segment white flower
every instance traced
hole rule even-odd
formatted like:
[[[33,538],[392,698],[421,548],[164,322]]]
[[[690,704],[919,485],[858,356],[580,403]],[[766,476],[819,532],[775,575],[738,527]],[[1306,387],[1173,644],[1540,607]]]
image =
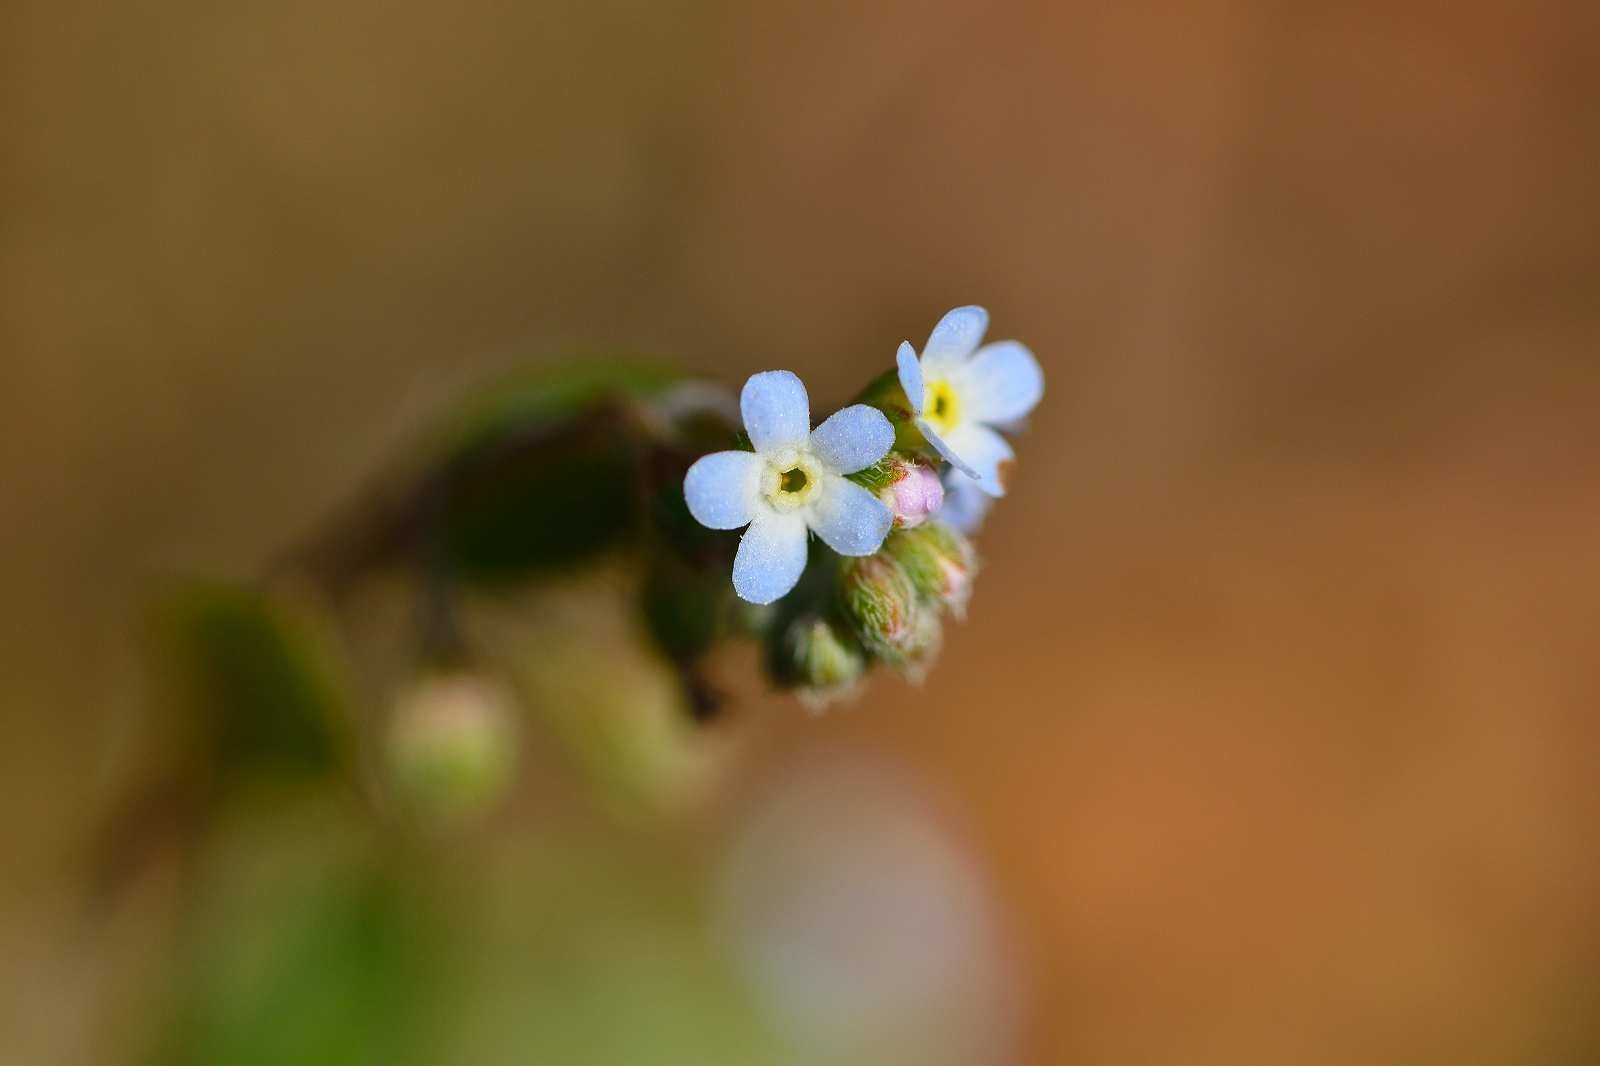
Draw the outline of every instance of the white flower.
[[[1043,394],[1043,374],[1036,359],[1026,347],[1015,341],[996,342],[978,347],[989,322],[985,309],[969,305],[949,311],[935,326],[920,357],[908,342],[902,342],[897,354],[898,376],[923,437],[947,460],[978,483],[985,493],[996,497],[1004,494],[1003,468],[1015,458],[1011,448],[994,427],[1012,423],[1029,413]]]
[[[711,529],[735,529],[747,525],[734,561],[733,584],[739,597],[756,604],[768,604],[790,592],[807,564],[808,528],[841,555],[862,556],[876,552],[892,526],[892,514],[871,492],[843,476],[874,464],[889,451],[895,435],[891,424],[879,410],[860,404],[840,410],[811,432],[808,394],[799,378],[786,370],[754,374],[745,384],[740,401],[742,418],[754,452],[724,451],[703,456],[687,472],[684,484],[686,502],[695,519]]]
[[[963,534],[972,535],[978,531],[994,501],[973,479],[952,468],[944,477],[945,494],[943,504],[938,514],[939,519]]]

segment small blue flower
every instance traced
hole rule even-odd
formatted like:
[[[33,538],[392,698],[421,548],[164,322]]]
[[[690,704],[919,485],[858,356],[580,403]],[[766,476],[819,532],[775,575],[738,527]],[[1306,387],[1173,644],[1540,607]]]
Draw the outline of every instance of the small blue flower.
[[[808,394],[799,378],[786,370],[754,374],[743,388],[740,404],[743,423],[755,451],[723,451],[701,457],[687,472],[683,488],[690,513],[702,524],[715,530],[748,527],[740,542],[733,568],[733,585],[738,596],[754,604],[770,604],[792,590],[806,566],[808,529],[841,555],[864,556],[877,552],[893,523],[891,510],[866,489],[843,476],[877,463],[891,448],[895,431],[879,410],[858,404],[837,412],[811,431]]]
[[[897,353],[898,376],[922,435],[948,462],[973,479],[991,497],[1004,495],[1004,469],[1015,457],[1010,446],[994,427],[1008,425],[1026,416],[1043,396],[1043,373],[1031,351],[1017,341],[999,341],[979,347],[988,324],[988,314],[982,307],[970,306],[950,310],[933,329],[920,357],[908,342],[902,342]]]
[[[945,496],[938,518],[957,531],[970,536],[978,531],[994,502],[994,498],[981,489],[978,482],[952,467],[944,477]]]

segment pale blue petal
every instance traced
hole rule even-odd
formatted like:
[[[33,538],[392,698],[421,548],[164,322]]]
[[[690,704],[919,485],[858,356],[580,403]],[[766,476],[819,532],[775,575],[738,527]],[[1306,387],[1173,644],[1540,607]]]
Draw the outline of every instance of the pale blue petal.
[[[786,446],[797,446],[804,443],[810,430],[810,416],[807,392],[801,380],[792,372],[780,370],[757,373],[749,378],[741,393],[740,406],[745,429],[755,449],[762,452]]]
[[[876,552],[892,527],[893,517],[890,508],[864,487],[841,477],[834,477],[822,486],[820,497],[810,510],[808,522],[828,546],[842,555],[863,556]]]
[[[767,509],[761,509],[741,539],[733,567],[733,585],[740,598],[758,605],[773,603],[793,589],[806,565],[808,540],[806,523],[799,512],[781,513]]]
[[[961,398],[964,416],[989,424],[1010,423],[1027,415],[1040,400],[1044,387],[1043,373],[1035,357],[1028,348],[1016,341],[1003,341],[982,346],[961,374]]]
[[[952,471],[943,479],[946,492],[943,505],[936,515],[938,519],[961,533],[970,535],[977,533],[993,503],[993,498],[983,491],[973,479],[957,471]]]
[[[882,412],[868,405],[856,404],[835,413],[812,432],[810,440],[813,453],[833,470],[842,474],[852,473],[875,463],[885,455],[892,446],[895,436],[893,426]]]
[[[909,343],[903,341],[900,345],[896,357],[899,382],[909,401],[913,415],[918,417],[922,414],[926,395],[924,378],[917,354]]]
[[[763,463],[755,454],[741,451],[725,451],[705,455],[691,466],[684,479],[684,493],[690,512],[699,523],[713,529],[735,529],[750,523],[758,506],[760,481]]]
[[[977,422],[965,421],[946,436],[946,444],[974,471],[978,486],[991,496],[997,497],[1005,495],[1006,469],[1015,457],[1010,446],[1000,434]]]
[[[916,424],[923,436],[945,460],[949,462],[968,478],[978,478],[977,470],[964,460],[933,428],[925,419],[918,419]]]
[[[988,314],[984,308],[976,306],[967,306],[957,308],[947,313],[934,328],[922,353],[925,359],[931,358],[942,363],[948,360],[963,360],[977,348],[987,328]]]

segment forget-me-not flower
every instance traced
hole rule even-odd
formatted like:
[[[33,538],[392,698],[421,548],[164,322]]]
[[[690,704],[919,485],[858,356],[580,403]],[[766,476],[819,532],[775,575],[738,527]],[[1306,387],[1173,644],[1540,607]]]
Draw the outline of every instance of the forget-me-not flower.
[[[878,462],[891,448],[895,432],[885,415],[861,403],[839,411],[811,431],[809,401],[803,382],[789,371],[755,373],[746,383],[739,399],[742,419],[754,451],[726,451],[705,455],[690,467],[684,481],[685,499],[694,518],[713,530],[748,527],[740,542],[733,568],[733,585],[739,597],[755,604],[770,604],[792,590],[806,566],[809,529],[842,556],[867,556],[877,551],[893,524],[891,510],[870,491],[844,477]]]
[[[1033,354],[1018,341],[999,341],[979,347],[988,324],[988,314],[982,307],[970,306],[950,310],[934,328],[920,356],[907,341],[897,351],[898,376],[922,435],[947,461],[973,479],[990,497],[1004,495],[1003,470],[1015,456],[1010,446],[994,427],[1012,423],[1028,414],[1043,395],[1043,374]]]
[[[938,515],[939,519],[963,534],[972,535],[978,531],[995,499],[979,488],[979,483],[952,467],[945,475],[943,481],[945,492],[943,503]]]

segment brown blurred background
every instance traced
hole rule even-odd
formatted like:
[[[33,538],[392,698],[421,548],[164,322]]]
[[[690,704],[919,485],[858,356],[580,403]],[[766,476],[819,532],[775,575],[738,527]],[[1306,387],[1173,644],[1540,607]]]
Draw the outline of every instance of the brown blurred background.
[[[106,1061],[95,1027],[128,996],[97,976],[102,943],[56,913],[72,887],[74,844],[114,798],[106,783],[136,686],[130,632],[150,591],[174,570],[244,575],[346,493],[438,408],[512,366],[578,351],[658,352],[733,385],[757,368],[794,368],[821,405],[843,400],[950,307],[975,301],[1040,355],[1049,380],[1009,497],[990,519],[972,614],[923,689],[878,676],[862,704],[816,719],[780,698],[739,708],[749,746],[721,801],[729,810],[817,752],[871,753],[921,780],[983,873],[1016,963],[1017,1063],[1580,1063],[1600,1058],[1600,653],[1600,119],[1600,9],[1591,3],[1086,5],[533,3],[145,5],[20,0],[0,18],[6,110],[0,562],[4,817],[0,915],[2,1062]]]

